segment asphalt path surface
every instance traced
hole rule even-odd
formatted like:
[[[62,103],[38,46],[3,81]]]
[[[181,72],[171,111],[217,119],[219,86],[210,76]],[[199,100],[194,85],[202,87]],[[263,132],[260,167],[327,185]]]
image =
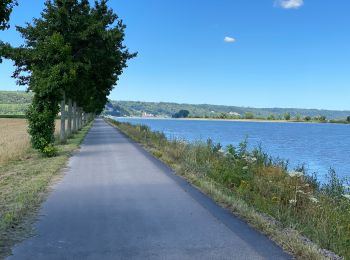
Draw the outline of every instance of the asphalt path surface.
[[[54,186],[46,201],[42,205],[38,219],[34,225],[35,235],[13,247],[13,255],[7,259],[156,259],[291,259],[276,244],[218,205],[209,198],[175,174],[166,166],[154,158],[139,146],[101,119],[96,119],[93,126],[86,137],[79,151],[70,159],[64,178]]]

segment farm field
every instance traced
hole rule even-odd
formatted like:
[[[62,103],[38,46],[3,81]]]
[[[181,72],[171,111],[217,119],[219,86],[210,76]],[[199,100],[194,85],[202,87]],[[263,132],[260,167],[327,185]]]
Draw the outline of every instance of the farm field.
[[[58,145],[58,156],[50,158],[45,157],[31,148],[29,135],[27,132],[27,123],[25,119],[10,119],[0,118],[0,219],[0,259],[9,252],[10,247],[26,235],[29,230],[31,219],[35,214],[37,210],[54,180],[61,176],[61,170],[65,165],[72,152],[78,148],[90,126],[90,123],[78,133],[68,140],[65,145]],[[56,129],[59,129],[59,120],[56,120]],[[60,130],[56,130],[56,137]]]
[[[28,157],[32,153],[30,143],[29,135],[27,131],[27,121],[24,119],[0,118],[0,163],[2,164],[20,159],[24,159]],[[56,135],[60,134],[59,133],[59,120],[56,120]]]

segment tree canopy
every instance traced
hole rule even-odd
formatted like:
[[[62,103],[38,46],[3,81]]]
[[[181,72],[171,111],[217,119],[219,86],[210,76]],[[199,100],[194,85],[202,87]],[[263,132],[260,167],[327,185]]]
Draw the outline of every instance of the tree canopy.
[[[107,101],[107,97],[117,82],[127,64],[127,60],[133,58],[137,54],[130,53],[124,44],[125,26],[115,13],[107,5],[108,0],[95,1],[94,6],[90,6],[89,0],[55,0],[46,2],[40,18],[34,19],[32,23],[23,27],[17,26],[17,29],[25,40],[25,44],[17,49],[9,44],[0,44],[0,55],[15,62],[16,68],[14,75],[20,85],[27,85],[29,91],[35,92],[32,104],[29,108],[27,114],[29,122],[29,131],[32,137],[32,143],[35,148],[42,150],[49,144],[53,142],[54,120],[59,111],[59,105],[61,101],[61,117],[68,99],[76,105],[79,112],[98,114],[102,111]]]
[[[190,112],[187,110],[180,110],[180,111],[172,115],[173,118],[187,118],[189,116]]]
[[[3,30],[9,28],[9,24],[8,24],[10,16],[11,13],[14,6],[17,5],[17,1],[15,0],[1,0],[0,3],[0,30]]]

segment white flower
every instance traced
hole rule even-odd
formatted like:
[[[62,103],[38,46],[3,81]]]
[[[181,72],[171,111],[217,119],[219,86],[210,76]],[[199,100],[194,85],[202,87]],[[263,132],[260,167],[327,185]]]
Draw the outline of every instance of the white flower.
[[[289,204],[294,205],[297,203],[297,200],[291,199],[293,200],[289,200]]]
[[[343,197],[349,199],[350,201],[350,194],[346,194],[342,195]]]
[[[292,177],[301,177],[305,174],[302,173],[304,172],[293,171],[289,172],[289,176]]]
[[[297,190],[297,193],[306,194],[303,190]]]
[[[248,166],[245,166],[241,169],[246,170],[248,169]]]
[[[310,197],[310,201],[314,203],[318,203],[319,202],[317,198],[313,197]]]

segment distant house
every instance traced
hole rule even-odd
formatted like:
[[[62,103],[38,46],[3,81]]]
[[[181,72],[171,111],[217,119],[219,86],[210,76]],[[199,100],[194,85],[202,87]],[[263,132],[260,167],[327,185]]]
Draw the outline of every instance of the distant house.
[[[151,117],[155,117],[155,115],[151,113],[143,112],[142,111],[141,117],[149,117],[147,118]]]

